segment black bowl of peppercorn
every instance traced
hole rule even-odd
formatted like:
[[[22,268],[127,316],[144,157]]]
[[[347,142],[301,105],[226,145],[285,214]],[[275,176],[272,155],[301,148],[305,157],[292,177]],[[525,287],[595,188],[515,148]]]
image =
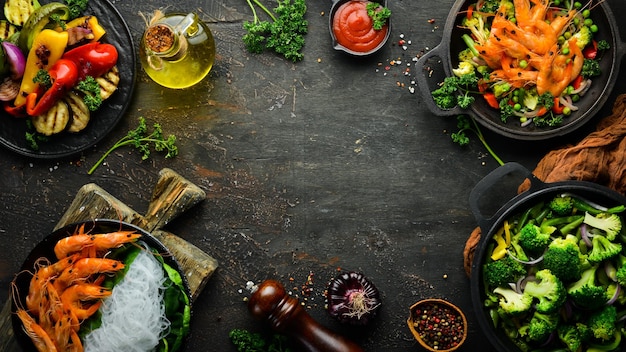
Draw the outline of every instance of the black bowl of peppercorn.
[[[407,323],[410,330],[421,346],[429,351],[446,352],[455,351],[461,347],[467,337],[468,331],[467,320],[463,312],[455,305],[443,299],[425,299],[416,303],[410,307],[410,313]]]

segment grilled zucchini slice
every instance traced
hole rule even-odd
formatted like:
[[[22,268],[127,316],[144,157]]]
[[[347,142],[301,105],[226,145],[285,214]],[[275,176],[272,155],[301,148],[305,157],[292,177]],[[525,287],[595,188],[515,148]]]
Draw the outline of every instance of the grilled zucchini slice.
[[[88,124],[90,120],[91,114],[80,93],[75,91],[70,91],[64,98],[65,102],[66,102],[70,112],[71,116],[71,120],[68,128],[66,129],[70,132],[74,133],[82,131]]]
[[[25,24],[31,14],[41,6],[37,0],[6,0],[4,6],[4,14],[6,19],[11,23],[16,26],[21,27]]]
[[[95,78],[101,88],[101,94],[102,100],[106,100],[108,98],[116,91],[120,81],[120,77],[118,67],[114,66],[113,68],[103,75],[99,77]]]
[[[64,100],[59,100],[56,104],[45,113],[41,115],[32,117],[32,123],[38,133],[48,136],[50,136],[64,131],[68,125],[71,117],[69,108],[67,104]]]

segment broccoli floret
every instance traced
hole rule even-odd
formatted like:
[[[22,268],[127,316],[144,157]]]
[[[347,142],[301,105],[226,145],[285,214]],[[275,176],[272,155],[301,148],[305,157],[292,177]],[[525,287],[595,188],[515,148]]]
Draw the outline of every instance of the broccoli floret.
[[[572,37],[572,38],[576,38],[576,45],[581,49],[583,49],[591,42],[593,38],[593,34],[589,27],[585,26],[582,26]]]
[[[601,235],[595,235],[592,239],[592,243],[591,250],[588,254],[588,258],[589,262],[594,263],[599,263],[605,260],[608,260],[620,254],[622,249],[622,245],[618,243],[612,242],[607,238]]]
[[[581,71],[581,75],[585,78],[589,78],[601,75],[601,69],[598,61],[594,59],[584,59],[583,62],[583,66]]]
[[[523,293],[519,293],[514,290],[510,288],[502,287],[498,287],[492,291],[494,293],[500,295],[499,306],[503,312],[507,314],[516,316],[529,311],[532,305],[533,299],[532,297]]]
[[[590,226],[605,232],[605,236],[608,240],[613,241],[622,229],[622,221],[620,217],[616,214],[606,213],[603,212],[596,215],[595,216],[589,213],[585,213],[584,223]]]
[[[502,81],[503,82],[498,82],[492,85],[491,87],[494,94],[497,98],[498,98],[512,90],[511,89],[511,85],[509,83]]]
[[[596,284],[596,274],[598,267],[597,265],[590,267],[582,272],[581,278],[566,289],[569,296],[575,304],[581,307],[589,309],[596,309],[603,306],[608,301],[607,293],[605,287]]]
[[[556,229],[556,227],[552,226],[541,227],[529,222],[521,230],[519,236],[519,244],[524,250],[526,252],[532,255],[542,253],[547,247],[551,241],[551,235]]]
[[[478,13],[474,13],[470,18],[464,17],[462,24],[463,27],[468,29],[472,34],[477,41],[482,44],[486,43],[490,34],[490,29],[486,28],[484,20],[482,16]]]
[[[570,215],[573,209],[573,201],[572,197],[568,196],[556,196],[548,203],[548,207],[557,215],[562,216]]]
[[[564,285],[560,279],[553,274],[547,269],[541,269],[535,275],[535,281],[528,281],[524,289],[524,294],[539,300],[535,307],[538,312],[543,313],[553,313],[560,309],[564,302],[567,296],[567,292]]]
[[[83,98],[84,101],[90,111],[95,111],[99,108],[102,103],[101,88],[93,76],[88,76],[78,83],[76,87],[79,90],[84,93]]]
[[[550,335],[557,329],[559,321],[559,314],[547,314],[536,311],[534,312],[532,317],[529,321],[527,325],[521,327],[520,330],[521,333],[526,335],[530,341],[535,342],[543,342],[547,340]]]
[[[478,55],[473,52],[471,48],[468,47],[460,52],[459,53],[458,58],[460,62],[465,62],[470,63],[473,67],[478,67],[478,63],[474,62],[474,58]]]
[[[574,352],[579,351],[581,347],[591,336],[589,328],[584,324],[579,322],[575,324],[562,324],[557,327],[557,333],[559,338],[567,347],[568,351]]]
[[[615,282],[610,282],[606,289],[606,297],[610,299],[611,299],[616,295],[618,296],[616,297],[615,298],[615,302],[621,305],[622,305],[626,304],[626,294],[625,290],[621,287],[621,285]],[[619,289],[619,292],[616,291]]]
[[[607,341],[613,339],[616,331],[617,331],[616,323],[617,317],[617,312],[615,307],[611,305],[607,305],[600,310],[593,312],[589,317],[587,325],[595,338],[603,341]]]
[[[623,287],[626,287],[626,256],[625,256],[621,254],[616,257],[616,263],[615,268],[616,270],[614,280]]]
[[[464,75],[467,74],[473,73],[475,70],[475,66],[470,62],[466,61],[462,61],[458,64],[457,68],[453,69],[452,71],[454,75],[459,77]]]
[[[571,235],[564,238],[555,238],[550,244],[544,255],[543,263],[543,267],[549,270],[563,282],[569,282],[578,280],[581,276],[582,267],[584,261],[584,257],[580,251],[576,237]]]
[[[519,278],[526,274],[526,270],[523,264],[514,260],[508,256],[506,256],[501,259],[487,263],[483,267],[483,273],[486,284],[490,287],[496,287],[507,284],[511,282],[515,282]]]

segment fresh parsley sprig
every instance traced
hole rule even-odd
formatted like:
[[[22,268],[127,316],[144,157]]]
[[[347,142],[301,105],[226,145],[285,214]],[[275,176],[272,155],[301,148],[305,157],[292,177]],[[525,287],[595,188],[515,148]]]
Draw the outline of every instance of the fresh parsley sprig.
[[[374,2],[369,2],[366,6],[366,10],[370,18],[372,18],[373,24],[373,29],[377,30],[381,30],[386,23],[388,19],[391,15],[390,9],[379,4]]]
[[[248,50],[253,53],[260,53],[266,50],[272,50],[277,53],[294,62],[304,59],[301,51],[305,43],[304,35],[308,32],[308,21],[304,19],[307,8],[304,0],[278,0],[278,5],[273,12],[266,7],[258,0],[246,0],[252,10],[254,19],[252,22],[246,21],[242,24],[246,32],[242,39]],[[271,20],[261,20],[258,15],[256,10],[255,5],[265,12]]]
[[[149,135],[145,118],[140,117],[138,127],[130,131],[113,145],[91,168],[87,174],[92,174],[97,167],[101,165],[109,154],[118,148],[129,145],[133,146],[142,153],[142,160],[148,159],[151,154],[151,145],[158,152],[167,151],[165,158],[172,158],[178,155],[178,149],[175,143],[177,138],[173,135],[170,135],[165,139],[160,124],[156,123],[153,126],[153,130]]]

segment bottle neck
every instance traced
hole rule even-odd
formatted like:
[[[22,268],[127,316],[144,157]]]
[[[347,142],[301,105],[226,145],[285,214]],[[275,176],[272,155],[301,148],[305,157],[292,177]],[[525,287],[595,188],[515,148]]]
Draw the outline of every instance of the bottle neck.
[[[145,37],[145,45],[148,56],[159,60],[176,61],[184,57],[188,47],[187,41],[182,33],[178,33],[169,25],[165,23],[158,23],[148,27]]]

